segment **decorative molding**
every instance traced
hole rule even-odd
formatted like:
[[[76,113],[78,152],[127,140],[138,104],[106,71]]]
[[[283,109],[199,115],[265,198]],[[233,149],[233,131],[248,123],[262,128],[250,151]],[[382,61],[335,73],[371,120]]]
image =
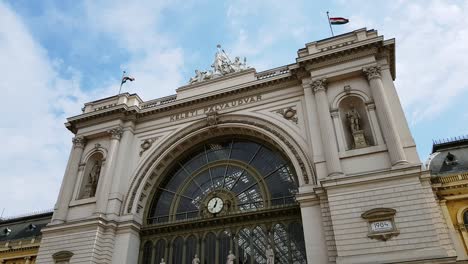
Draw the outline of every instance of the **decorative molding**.
[[[112,139],[120,140],[123,133],[123,128],[119,126],[118,127],[111,129],[107,131],[111,136],[111,140]]]
[[[347,96],[348,95],[351,93],[351,86],[349,85],[345,85],[343,89]]]
[[[73,147],[76,148],[84,148],[84,147],[86,143],[86,139],[84,137],[80,136],[76,136],[72,139],[73,145]]]
[[[237,120],[217,120],[217,124],[230,124],[234,125],[239,124],[250,125],[254,127],[259,128],[271,133],[284,143],[294,156],[299,165],[300,171],[297,171],[298,177],[302,176],[305,184],[316,183],[315,172],[309,161],[303,159],[307,159],[305,154],[300,150],[296,149],[290,141],[283,135],[284,131],[279,132],[280,128],[274,129],[272,124],[268,123],[264,124],[259,122],[241,119]],[[125,198],[125,202],[126,206],[122,208],[122,213],[131,213],[131,212],[135,205],[138,213],[139,213],[144,201],[134,204],[139,192],[139,187],[142,183],[151,167],[152,166],[144,166],[139,169],[134,178],[133,178]],[[158,150],[156,155],[151,157],[148,161],[148,164],[153,164],[157,162],[165,152],[175,144],[182,146],[196,144],[191,137],[183,142],[178,142],[186,136],[201,129],[206,126],[206,122],[201,122],[188,130],[175,136],[164,142],[164,144]],[[232,127],[227,128],[213,129],[210,133],[209,131],[211,137],[222,134],[225,129],[230,133],[232,133]],[[160,161],[149,177],[152,182],[154,178],[155,171],[164,170],[165,166],[164,161]],[[253,133],[253,136],[258,137],[262,135],[257,132],[248,130],[243,130],[244,133]],[[310,170],[311,174],[309,180],[308,169]],[[202,137],[197,137],[197,139],[202,140]],[[305,157],[301,158],[301,153]],[[269,140],[271,140],[271,138],[265,138]],[[294,142],[294,138],[290,140]]]
[[[381,78],[381,67],[377,66],[372,66],[374,67],[368,67],[363,69],[363,71],[369,81],[376,78]]]
[[[52,255],[52,259],[53,257],[55,263],[69,263],[69,262],[71,258],[74,254],[72,252],[68,251],[62,251],[55,253]]]
[[[273,112],[277,113],[283,116],[283,118],[292,122],[296,124],[298,124],[298,120],[296,107],[288,107],[280,109],[273,111]]]
[[[396,210],[391,208],[375,208],[365,212],[361,214],[361,217],[367,220],[368,224],[368,238],[375,239],[385,241],[389,240],[391,237],[396,236],[400,233],[395,226],[394,217],[396,213]]]
[[[373,102],[366,102],[367,109],[370,111],[373,110],[371,111],[375,111],[376,107],[375,103]]]
[[[314,93],[316,93],[320,91],[324,91],[325,92],[327,88],[327,79],[323,78],[323,79],[316,80],[311,83],[312,88]]]
[[[152,144],[160,138],[159,136],[157,137],[155,137],[143,140],[143,141],[140,146],[141,148],[139,154],[141,157],[143,153],[150,148],[151,148]]]
[[[214,111],[206,113],[206,119],[207,125],[213,127],[211,126],[216,126],[218,122],[218,113],[217,111]]]

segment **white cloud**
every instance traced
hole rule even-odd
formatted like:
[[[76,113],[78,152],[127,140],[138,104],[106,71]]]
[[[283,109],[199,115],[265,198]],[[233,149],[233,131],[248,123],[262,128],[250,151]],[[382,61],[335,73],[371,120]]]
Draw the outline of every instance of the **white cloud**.
[[[6,4],[0,3],[0,69],[1,75],[0,90],[3,96],[2,105],[2,120],[0,128],[0,138],[2,138],[2,147],[0,153],[0,177],[2,197],[0,209],[6,208],[5,214],[9,215],[27,212],[32,210],[52,208],[55,201],[63,174],[69,151],[71,135],[64,129],[63,122],[66,116],[79,111],[82,101],[88,100],[87,96],[82,93],[77,86],[78,80],[68,80],[60,78],[57,74],[54,64],[47,56],[47,52],[35,42],[30,33],[21,20]]]
[[[67,117],[77,114],[85,102],[117,93],[119,80],[117,78],[104,81],[97,87],[90,87],[86,92],[80,89],[82,74],[59,59],[53,59],[48,56],[47,52],[32,36],[22,19],[6,4],[0,2],[0,70],[3,74],[0,89],[3,95],[2,106],[2,122],[0,128],[0,136],[3,140],[2,149],[0,153],[0,181],[3,188],[0,209],[6,208],[5,215],[14,215],[41,209],[52,208],[56,200],[70,150],[72,134],[65,129],[63,125]],[[171,43],[171,38],[158,32],[159,23],[158,18],[167,3],[148,1],[147,5],[137,5],[130,2],[103,1],[99,2],[90,1],[86,3],[86,16],[81,18],[81,24],[77,24],[78,17],[67,17],[52,7],[51,20],[46,23],[67,23],[75,27],[88,27],[90,35],[98,36],[102,34],[115,39],[115,45],[129,54],[129,60],[122,62],[121,68],[126,70],[137,79],[124,89],[137,93],[147,100],[173,93],[182,81],[181,68],[184,61],[182,49]],[[69,78],[61,78],[61,73],[73,77]],[[107,54],[102,54],[100,58],[105,58]]]
[[[138,93],[144,100],[148,100],[175,93],[175,89],[183,84],[182,69],[184,62],[184,51],[172,41],[170,36],[160,33],[162,12],[175,2],[167,1],[146,1],[142,2],[116,1],[86,1],[86,10],[87,22],[95,33],[108,35],[115,39],[115,44],[129,53],[130,57],[129,61],[122,62],[121,68],[128,71],[137,80],[123,89]],[[108,96],[116,91],[115,84],[107,88]]]

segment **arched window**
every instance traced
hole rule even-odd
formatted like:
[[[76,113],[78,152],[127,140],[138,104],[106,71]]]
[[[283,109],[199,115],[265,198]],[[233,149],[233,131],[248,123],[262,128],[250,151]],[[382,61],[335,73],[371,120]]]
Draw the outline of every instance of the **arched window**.
[[[205,246],[203,263],[207,264],[214,263],[215,263],[216,259],[216,236],[212,233],[208,233],[205,238],[205,241],[204,248]]]
[[[184,261],[188,264],[192,264],[192,261],[196,254],[198,258],[199,256],[198,257],[197,243],[197,238],[193,235],[191,235],[186,241],[186,261]]]
[[[217,204],[224,213],[236,211],[248,211],[275,205],[295,204],[294,194],[298,192],[294,171],[291,164],[277,151],[268,146],[252,141],[236,139],[234,140],[220,140],[202,145],[189,152],[175,164],[157,190],[149,214],[148,223],[158,223],[202,217],[209,213],[208,202],[217,191],[219,196],[223,201],[223,205]]]
[[[463,219],[464,223],[466,229],[468,229],[468,210],[466,210],[463,215]]]
[[[184,242],[182,237],[178,237],[173,241],[172,248],[172,263],[178,264],[182,263],[183,255],[183,244]]]
[[[305,263],[305,252],[301,251],[303,247],[303,235],[294,233],[295,239],[291,238],[289,223],[294,222],[299,223],[291,232],[302,230],[299,204],[294,200],[298,190],[297,178],[290,161],[276,147],[257,139],[245,138],[215,138],[204,144],[197,145],[185,152],[183,156],[175,157],[168,169],[159,176],[151,195],[152,204],[145,211],[147,217],[141,241],[158,241],[154,250],[154,263],[160,263],[160,259],[164,257],[164,239],[171,242],[166,262],[177,264],[184,263],[191,264],[196,254],[203,264],[225,264],[228,258],[236,258],[235,263],[266,263],[267,256],[271,258],[273,254],[278,263]]]
[[[155,248],[154,263],[157,264],[158,264],[162,261],[161,260],[165,258],[166,244],[165,240],[161,239],[156,243]]]
[[[219,263],[226,263],[227,257],[229,253],[230,250],[232,250],[231,245],[230,247],[231,235],[229,231],[224,231],[220,233],[219,238],[219,253],[220,251],[219,258]]]
[[[307,263],[306,251],[305,249],[304,234],[302,224],[298,223],[293,223],[289,225],[289,232],[290,244],[292,256],[293,263],[301,264],[303,263]]]
[[[144,245],[143,250],[143,254],[142,263],[145,264],[151,264],[152,254],[153,249],[153,245],[151,241],[147,241]]]

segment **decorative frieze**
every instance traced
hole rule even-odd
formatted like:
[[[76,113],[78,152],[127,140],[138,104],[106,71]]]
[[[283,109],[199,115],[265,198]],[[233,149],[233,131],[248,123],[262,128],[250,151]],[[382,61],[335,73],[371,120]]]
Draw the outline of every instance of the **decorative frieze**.
[[[280,114],[284,118],[296,124],[298,124],[298,120],[296,107],[286,107],[288,108],[283,108],[275,111],[273,112]]]
[[[381,68],[379,66],[376,66],[372,67],[368,67],[363,69],[364,74],[365,74],[369,81],[375,78],[381,78]]]

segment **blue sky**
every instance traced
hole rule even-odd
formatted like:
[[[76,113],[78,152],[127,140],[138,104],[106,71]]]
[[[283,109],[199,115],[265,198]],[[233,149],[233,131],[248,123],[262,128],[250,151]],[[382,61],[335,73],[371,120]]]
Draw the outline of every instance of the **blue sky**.
[[[298,50],[307,42],[327,38],[330,34],[325,12],[349,18],[350,24],[334,27],[335,35],[363,27],[376,29],[387,38],[396,38],[397,79],[396,86],[421,157],[424,162],[431,150],[432,140],[468,134],[468,113],[465,106],[468,98],[468,30],[463,22],[468,16],[468,1],[443,0],[411,1],[376,1],[354,0],[316,1],[254,1],[236,0],[227,2],[217,1],[122,1],[115,0],[90,1],[28,1],[24,0],[0,1],[0,70],[2,74],[0,89],[3,96],[2,119],[0,133],[3,143],[0,153],[0,181],[3,188],[0,209],[5,208],[5,216],[52,208],[58,193],[71,146],[72,134],[63,127],[66,117],[78,114],[85,102],[117,93],[122,70],[126,70],[137,79],[124,88],[128,91],[137,93],[145,100],[173,94],[176,88],[186,83],[196,69],[208,69],[218,42],[230,54],[247,57],[248,64],[260,71],[294,62]]]

